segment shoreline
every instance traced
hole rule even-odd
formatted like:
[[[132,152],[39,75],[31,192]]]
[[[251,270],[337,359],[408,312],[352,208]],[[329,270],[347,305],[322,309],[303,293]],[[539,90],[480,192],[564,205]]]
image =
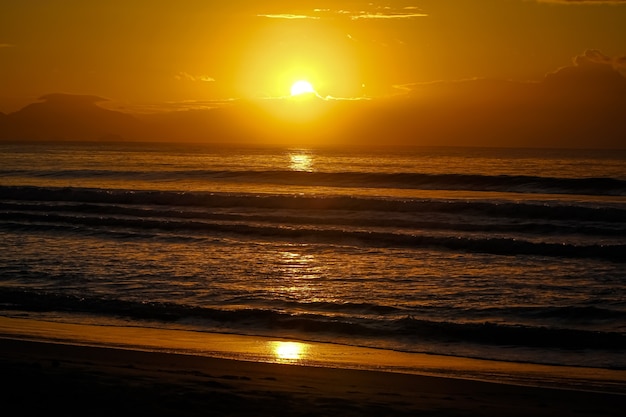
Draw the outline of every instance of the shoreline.
[[[334,415],[357,416],[466,416],[471,415],[494,416],[621,416],[626,402],[624,395],[541,387],[533,387],[433,376],[369,370],[348,369],[247,361],[185,354],[19,340],[0,338],[0,367],[7,383],[1,392],[0,398],[8,409],[18,409],[25,413],[61,412],[65,415],[109,415],[113,412],[135,413],[158,416],[182,415],[189,416],[212,414],[234,416],[321,416]]]
[[[181,354],[207,358],[337,369],[373,371],[401,374],[408,374],[521,386],[566,389],[580,391],[626,395],[626,370],[549,365],[527,363],[498,361],[421,353],[412,353],[328,343],[289,340],[278,337],[250,336],[225,333],[209,333],[193,331],[110,325],[81,324],[18,318],[0,317],[0,339],[38,343],[56,344],[173,354]]]

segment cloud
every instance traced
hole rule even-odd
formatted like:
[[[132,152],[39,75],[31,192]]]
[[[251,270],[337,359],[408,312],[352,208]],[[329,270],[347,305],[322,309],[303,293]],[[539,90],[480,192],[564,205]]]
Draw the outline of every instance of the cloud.
[[[597,50],[588,50],[573,59],[571,64],[548,74],[540,82],[526,82],[490,79],[473,79],[401,85],[395,86],[399,94],[390,99],[389,106],[381,107],[378,114],[362,115],[361,135],[384,135],[385,131],[379,126],[393,126],[393,138],[397,140],[404,135],[404,140],[410,141],[412,135],[427,144],[441,144],[487,146],[619,148],[626,149],[626,125],[623,121],[626,110],[626,78],[620,71],[626,63],[626,57],[612,58]]]
[[[361,10],[349,9],[339,9],[319,8],[313,9],[308,13],[283,13],[261,14],[257,16],[278,19],[305,19],[346,18],[352,20],[375,19],[379,20],[390,19],[410,19],[429,16],[414,6],[401,7],[379,6],[369,3],[369,8]]]
[[[183,80],[195,82],[215,82],[216,80],[212,77],[205,75],[192,75],[186,72],[179,72],[179,73],[175,75],[175,79],[178,80]]]
[[[626,76],[626,55],[622,57],[614,58],[613,63],[616,69]]]
[[[51,93],[39,97],[39,100],[47,103],[69,105],[67,104],[72,104],[93,105],[102,102],[109,101],[109,99],[98,96],[92,95],[82,95],[62,93]]]
[[[233,105],[234,99],[225,99],[223,100],[193,100],[171,101],[148,104],[126,104],[122,105],[115,103],[109,106],[102,106],[107,108],[132,114],[137,116],[167,113],[175,113],[189,111],[201,111],[217,109]]]
[[[573,5],[576,4],[626,4],[626,0],[535,0],[541,3],[548,3],[569,4]]]
[[[552,73],[546,75],[546,81],[566,83],[574,82],[594,88],[598,88],[603,86],[607,88],[622,88],[626,82],[626,56],[622,57],[610,57],[597,50],[587,50],[582,55],[576,56],[573,60],[573,65],[563,67]]]
[[[418,8],[413,6],[396,9],[388,6],[378,6],[372,11],[361,11],[351,15],[351,19],[355,20],[362,19],[409,19],[429,16],[426,14],[421,12]]]
[[[417,98],[425,92],[436,91],[438,95],[444,91],[447,98],[457,94],[480,97],[482,92],[498,93],[492,96],[515,98],[526,94],[531,90],[545,93],[567,95],[582,93],[592,93],[593,97],[602,96],[608,99],[612,97],[626,101],[626,56],[618,57],[610,57],[595,49],[590,49],[572,59],[572,63],[546,74],[544,79],[539,82],[520,82],[479,78],[450,81],[441,81],[401,84],[392,86],[400,95],[406,95]]]
[[[321,17],[317,16],[313,16],[300,14],[283,13],[281,14],[260,14],[256,16],[276,19],[318,19]]]

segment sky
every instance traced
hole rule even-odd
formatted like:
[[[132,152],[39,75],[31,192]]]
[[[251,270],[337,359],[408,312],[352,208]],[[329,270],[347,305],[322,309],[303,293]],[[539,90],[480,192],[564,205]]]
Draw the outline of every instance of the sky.
[[[382,119],[410,108],[423,111],[425,99],[438,103],[445,96],[456,105],[479,106],[480,112],[488,112],[483,98],[505,96],[525,103],[532,98],[520,98],[523,88],[484,86],[477,90],[478,80],[497,80],[519,83],[561,83],[565,91],[596,82],[570,73],[586,71],[601,76],[626,75],[626,1],[574,0],[447,0],[332,1],[314,0],[267,1],[235,0],[220,2],[197,0],[124,0],[26,0],[0,3],[0,113],[12,113],[48,94],[90,95],[105,98],[102,106],[135,114],[145,114],[177,110],[220,110],[235,102],[261,100],[274,103],[289,98],[291,85],[300,79],[310,82],[323,106],[311,105],[328,109],[293,112],[282,109],[267,110],[271,116],[287,123],[318,120],[327,133],[338,120],[327,111],[356,119],[364,107],[363,117]],[[618,95],[602,105],[618,113],[623,102]],[[606,90],[622,93],[620,81]],[[544,91],[535,96],[545,99]],[[611,146],[622,147],[613,140]]]

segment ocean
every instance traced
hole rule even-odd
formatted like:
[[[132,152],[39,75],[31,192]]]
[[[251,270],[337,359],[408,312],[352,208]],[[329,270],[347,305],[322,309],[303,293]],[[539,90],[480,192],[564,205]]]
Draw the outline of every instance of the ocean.
[[[265,336],[401,351],[532,363],[626,369],[626,151],[591,150],[464,148],[296,149],[185,144],[5,143],[0,144],[0,316],[105,326],[112,325]]]

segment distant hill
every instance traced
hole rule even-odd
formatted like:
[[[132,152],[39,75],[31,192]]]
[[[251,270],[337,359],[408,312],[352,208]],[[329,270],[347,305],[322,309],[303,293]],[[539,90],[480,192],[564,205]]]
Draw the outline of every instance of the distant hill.
[[[93,141],[119,139],[117,140],[134,139],[143,136],[145,127],[143,123],[131,115],[102,108],[96,104],[107,100],[100,97],[87,95],[50,94],[41,97],[39,102],[30,104],[16,112],[0,117],[0,139],[11,140],[43,140]]]

